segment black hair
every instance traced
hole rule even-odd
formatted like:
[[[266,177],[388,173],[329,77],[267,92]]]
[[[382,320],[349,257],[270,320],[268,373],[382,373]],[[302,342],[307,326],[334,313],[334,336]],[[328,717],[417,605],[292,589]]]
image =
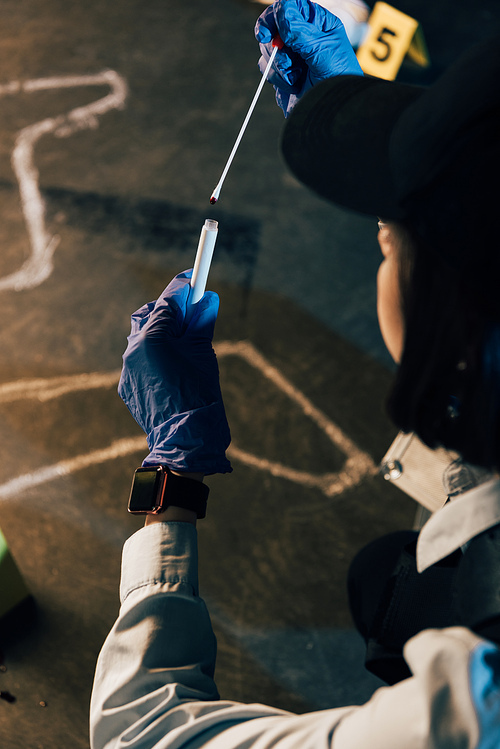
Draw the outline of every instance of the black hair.
[[[405,336],[403,352],[393,388],[388,401],[389,416],[403,432],[415,432],[430,448],[443,447],[458,452],[466,462],[500,471],[500,322],[487,314],[467,283],[467,267],[458,271],[441,258],[438,253],[423,242],[410,224],[397,224],[401,241],[398,249]]]

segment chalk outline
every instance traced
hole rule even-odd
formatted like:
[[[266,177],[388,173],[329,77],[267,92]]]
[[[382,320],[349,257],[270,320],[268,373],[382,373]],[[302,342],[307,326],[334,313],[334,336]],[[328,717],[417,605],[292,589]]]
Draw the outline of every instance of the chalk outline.
[[[57,235],[52,236],[47,232],[45,224],[45,204],[41,195],[38,182],[39,174],[34,162],[34,147],[42,136],[52,133],[57,137],[67,137],[80,130],[95,129],[99,126],[98,117],[114,109],[123,109],[128,93],[127,82],[115,70],[105,70],[98,74],[75,76],[62,76],[11,82],[0,86],[0,96],[77,87],[108,85],[111,90],[109,94],[87,105],[75,108],[64,114],[34,123],[20,130],[16,138],[11,157],[11,164],[19,185],[21,205],[30,244],[30,254],[19,270],[0,279],[0,291],[8,289],[18,291],[37,287],[51,275],[53,268],[52,258],[60,239]]]
[[[227,452],[229,457],[248,466],[306,487],[319,489],[327,498],[332,498],[357,485],[365,478],[377,474],[377,468],[369,455],[358,448],[350,438],[297,388],[248,341],[223,341],[214,346],[219,359],[229,356],[238,356],[261,373],[294,402],[326,435],[335,447],[341,450],[347,457],[342,469],[337,473],[316,474],[300,471],[285,465],[256,456],[241,449],[232,444]],[[147,449],[146,439],[142,436],[117,440],[107,447],[74,457],[14,478],[0,485],[0,500],[13,497],[23,491],[91,466]],[[120,375],[120,369],[106,373],[90,373],[65,377],[26,379],[0,385],[0,404],[18,400],[35,399],[45,402],[69,393],[116,386]]]
[[[317,474],[297,470],[279,463],[256,457],[232,445],[228,451],[230,457],[259,470],[268,472],[275,477],[283,478],[308,487],[320,489],[327,497],[333,497],[342,493],[347,489],[358,484],[368,475],[374,475],[379,471],[370,456],[359,449],[355,443],[330,419],[319,409],[248,341],[224,341],[215,346],[218,357],[233,355],[238,356],[259,371],[295,403],[309,419],[323,431],[336,448],[340,449],[347,458],[341,471],[333,473]]]

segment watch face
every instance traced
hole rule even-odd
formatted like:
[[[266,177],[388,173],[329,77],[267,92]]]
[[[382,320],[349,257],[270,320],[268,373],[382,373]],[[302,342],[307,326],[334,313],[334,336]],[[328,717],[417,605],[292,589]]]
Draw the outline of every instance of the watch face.
[[[136,470],[129,500],[128,510],[132,513],[139,514],[153,513],[158,512],[161,507],[166,476],[166,472],[160,467],[144,467]]]

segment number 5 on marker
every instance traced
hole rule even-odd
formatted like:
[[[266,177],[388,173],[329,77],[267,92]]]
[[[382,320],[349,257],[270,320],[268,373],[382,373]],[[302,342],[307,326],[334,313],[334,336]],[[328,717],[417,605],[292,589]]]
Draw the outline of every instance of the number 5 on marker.
[[[387,4],[383,2],[376,2],[368,21],[369,31],[367,36],[357,51],[358,60],[363,70],[366,74],[389,80],[394,80],[406,55],[418,64],[425,67],[429,64],[428,54],[420,25],[416,20]]]

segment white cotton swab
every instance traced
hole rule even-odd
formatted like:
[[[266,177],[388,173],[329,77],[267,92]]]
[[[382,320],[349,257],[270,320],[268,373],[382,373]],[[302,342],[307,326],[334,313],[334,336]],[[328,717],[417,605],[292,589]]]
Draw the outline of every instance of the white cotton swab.
[[[218,232],[218,222],[211,219],[206,219],[201,232],[192,275],[185,322],[188,323],[193,311],[193,307],[202,299],[205,290]],[[277,52],[284,46],[280,37],[276,36],[273,40],[273,49],[255,94],[220,179],[210,198],[210,203],[214,204],[218,201],[221,189],[236,152],[261,92]]]
[[[215,204],[219,199],[222,186],[244,133],[268,75],[277,52],[280,49],[284,46],[282,41],[278,35],[273,40],[273,49],[266,67],[258,86],[248,111],[233,147],[220,179],[210,198],[210,203]]]

